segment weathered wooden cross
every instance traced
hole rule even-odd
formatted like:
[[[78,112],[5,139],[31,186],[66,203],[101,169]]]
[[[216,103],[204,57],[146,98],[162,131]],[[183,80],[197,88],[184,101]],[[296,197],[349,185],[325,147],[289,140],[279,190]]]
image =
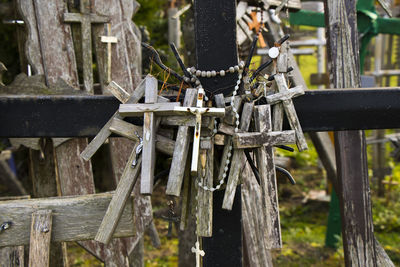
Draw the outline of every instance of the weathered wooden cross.
[[[266,221],[267,242],[267,249],[277,248],[281,248],[281,242],[280,223],[278,201],[276,177],[274,159],[274,145],[291,144],[296,142],[295,131],[291,130],[287,131],[275,132],[272,131],[271,115],[271,110],[269,105],[261,105],[255,107],[254,118],[256,132],[246,133],[236,133],[233,138],[233,143],[236,148],[256,148],[256,155],[257,163],[260,179],[260,184],[263,200],[262,198],[264,212],[263,216]]]
[[[282,103],[290,125],[292,129],[294,129],[296,133],[296,143],[299,150],[300,151],[306,150],[308,148],[307,143],[305,138],[293,104],[292,98],[296,96],[303,95],[305,90],[300,86],[290,89],[288,87],[284,75],[281,73],[279,73],[274,76],[278,90],[278,93],[272,95],[266,96],[267,103],[272,105],[277,103],[282,102]],[[280,121],[274,120],[274,124],[281,124],[282,118],[273,117]]]
[[[105,16],[101,16],[93,13],[91,13],[91,5],[90,0],[80,0],[80,13],[64,13],[64,22],[71,23],[81,23],[82,52],[83,60],[83,73],[84,87],[85,91],[89,92],[93,92],[93,81],[92,58],[92,36],[91,23],[105,23],[109,22],[109,18]]]

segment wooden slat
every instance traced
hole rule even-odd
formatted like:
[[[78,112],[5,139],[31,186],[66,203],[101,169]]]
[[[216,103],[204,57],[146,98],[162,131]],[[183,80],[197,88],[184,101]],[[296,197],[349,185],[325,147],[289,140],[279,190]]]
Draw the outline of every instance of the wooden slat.
[[[128,138],[134,141],[139,141],[137,136],[136,136],[135,132],[141,137],[143,137],[143,129],[141,126],[137,126],[129,123],[115,117],[110,126],[111,133],[112,132]],[[156,137],[156,149],[159,151],[164,153],[168,155],[173,155],[174,148],[175,144],[175,141],[161,135],[157,134]]]
[[[212,237],[213,203],[213,192],[204,190],[203,188],[197,187],[198,193],[197,198],[198,212],[197,219],[198,219],[196,232],[198,236],[205,237]],[[213,188],[214,156],[214,147],[212,144],[211,149],[202,149],[200,153],[204,153],[204,156],[206,160],[205,172],[205,176],[203,178],[202,164],[198,165],[197,179],[196,184],[199,180],[203,182],[201,183],[209,188]]]
[[[233,149],[233,155],[231,161],[231,169],[230,169],[226,188],[222,208],[229,210],[231,210],[233,205],[233,201],[235,196],[236,191],[236,187],[238,183],[239,179],[239,175],[244,165],[244,153],[242,149]],[[252,116],[254,104],[250,103],[246,103],[243,108],[242,112],[241,117],[240,129],[243,131],[247,131],[249,127]]]
[[[174,102],[170,103],[165,103],[143,104],[121,104],[119,108],[119,112],[121,116],[128,117],[139,117],[144,115],[145,113],[149,112],[156,113],[158,117],[159,116],[166,116],[176,114],[174,111],[174,107],[180,106],[180,102]]]
[[[52,210],[39,210],[32,213],[32,218],[30,238],[29,263],[29,267],[44,267],[49,266],[50,260],[50,244],[52,229]]]
[[[53,217],[52,242],[59,241],[70,241],[89,240],[94,238],[110,202],[112,197],[112,193],[104,193],[81,196],[49,198],[41,199],[17,200],[0,202],[0,221],[11,221],[13,226],[1,234],[0,247],[25,245],[29,244],[31,214],[35,211],[41,209],[48,209],[53,211]],[[132,226],[133,221],[132,214],[132,196],[124,209],[123,214],[115,232],[114,237],[134,236],[135,232]]]
[[[266,224],[265,223],[265,209],[263,208],[262,195],[261,189],[250,170],[248,164],[246,164],[242,177],[243,183],[241,191],[242,211],[242,216],[243,234],[245,242],[245,248],[248,254],[249,266],[261,267],[268,266],[272,266],[271,257],[270,253],[266,248],[267,241],[265,231]]]
[[[188,155],[189,147],[190,135],[188,126],[180,126],[178,129],[175,146],[174,148],[173,157],[171,164],[169,176],[167,185],[166,194],[171,195],[180,196],[180,193],[182,185],[186,163],[186,159]],[[197,89],[187,89],[183,105],[185,107],[189,107],[195,105],[197,93]]]
[[[111,81],[107,87],[106,86],[106,90],[112,93],[120,102],[125,103],[131,98],[130,94],[126,91],[114,81]]]
[[[145,112],[143,121],[143,146],[142,157],[141,180],[141,194],[152,194],[153,190],[155,161],[156,161],[155,146],[155,141],[157,128],[155,114],[152,112]],[[146,84],[145,101],[146,104],[152,104],[157,102],[157,84]]]
[[[283,145],[292,144],[296,142],[296,138],[295,131],[291,130],[286,131],[278,132],[267,132],[269,133],[264,132],[250,133],[238,133],[233,136],[233,143],[235,148],[241,148],[239,149],[260,147],[263,144],[279,145]]]
[[[134,185],[137,180],[140,171],[141,163],[141,158],[138,159],[135,167],[132,167],[132,162],[136,157],[136,149],[134,148],[129,158],[117,187],[113,195],[112,199],[95,237],[95,240],[102,243],[107,244],[109,243],[121,217],[125,206],[130,194],[131,194]]]

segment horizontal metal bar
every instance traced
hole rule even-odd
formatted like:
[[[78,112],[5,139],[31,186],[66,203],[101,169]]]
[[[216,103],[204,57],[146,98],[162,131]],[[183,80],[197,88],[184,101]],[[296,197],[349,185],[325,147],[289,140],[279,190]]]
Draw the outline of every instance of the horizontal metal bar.
[[[120,102],[111,96],[0,96],[0,137],[83,137],[94,136],[115,112],[118,108]],[[303,130],[307,132],[312,131],[348,130],[363,129],[387,129],[400,128],[400,88],[390,88],[358,89],[312,90],[306,91],[306,95],[293,99]],[[129,118],[129,121],[140,125],[142,120]]]

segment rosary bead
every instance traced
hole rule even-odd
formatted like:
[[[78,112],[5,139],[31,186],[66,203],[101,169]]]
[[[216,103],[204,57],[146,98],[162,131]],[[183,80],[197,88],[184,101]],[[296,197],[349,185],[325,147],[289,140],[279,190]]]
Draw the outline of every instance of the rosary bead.
[[[207,71],[206,74],[206,75],[209,79],[211,76],[211,71]]]
[[[189,81],[190,83],[190,78],[186,77],[184,77],[184,81],[188,83]]]
[[[234,65],[234,70],[237,71],[239,71],[239,66],[237,64],[235,67]]]
[[[237,81],[237,85],[239,85],[241,82],[242,81],[238,79]]]
[[[186,68],[187,72],[191,73],[189,72],[191,72],[191,68],[187,68],[187,70]]]
[[[227,166],[230,162],[230,160],[228,158],[226,161]]]
[[[221,186],[219,185],[217,185],[215,189],[218,189],[216,190],[220,189]]]
[[[229,70],[229,72],[234,73],[235,71],[234,67],[230,67]]]
[[[211,188],[210,191],[213,192],[217,189],[215,188]]]
[[[229,152],[228,155],[229,159],[230,158],[232,154]]]
[[[196,68],[195,67],[191,67],[190,70],[190,71],[192,74],[196,73]]]
[[[196,78],[194,77],[192,77],[191,80],[191,82],[196,82]]]
[[[237,112],[235,116],[238,120],[239,118],[239,114]]]
[[[243,69],[245,65],[245,62],[244,61],[240,61],[239,65],[240,69]]]
[[[220,73],[221,76],[225,76],[225,70],[221,70]]]
[[[217,75],[216,71],[214,70],[211,71],[211,76],[214,77]]]
[[[200,85],[200,81],[198,80],[196,80],[195,84],[198,85]]]
[[[206,77],[207,74],[206,71],[201,71],[201,77]]]
[[[274,59],[278,57],[279,53],[279,48],[275,47],[273,47],[269,49],[268,54],[270,58]]]
[[[226,173],[223,173],[222,177],[224,178],[222,179],[225,179],[227,175]]]
[[[197,70],[195,75],[198,77],[201,76],[202,72],[199,70]]]

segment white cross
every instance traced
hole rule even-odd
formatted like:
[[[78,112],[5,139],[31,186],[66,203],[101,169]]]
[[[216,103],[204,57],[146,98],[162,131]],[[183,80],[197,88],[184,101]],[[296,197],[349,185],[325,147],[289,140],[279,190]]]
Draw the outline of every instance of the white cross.
[[[192,253],[195,253],[196,255],[196,267],[200,267],[200,256],[203,257],[204,257],[205,253],[204,251],[200,249],[200,245],[198,239],[195,243],[195,247],[192,247],[191,249]]]
[[[111,81],[111,75],[112,53],[112,46],[113,42],[114,44],[118,42],[118,40],[116,37],[112,36],[110,36],[111,32],[111,25],[109,22],[107,25],[107,35],[105,36],[101,36],[101,42],[103,43],[107,43],[107,83],[110,83]]]

